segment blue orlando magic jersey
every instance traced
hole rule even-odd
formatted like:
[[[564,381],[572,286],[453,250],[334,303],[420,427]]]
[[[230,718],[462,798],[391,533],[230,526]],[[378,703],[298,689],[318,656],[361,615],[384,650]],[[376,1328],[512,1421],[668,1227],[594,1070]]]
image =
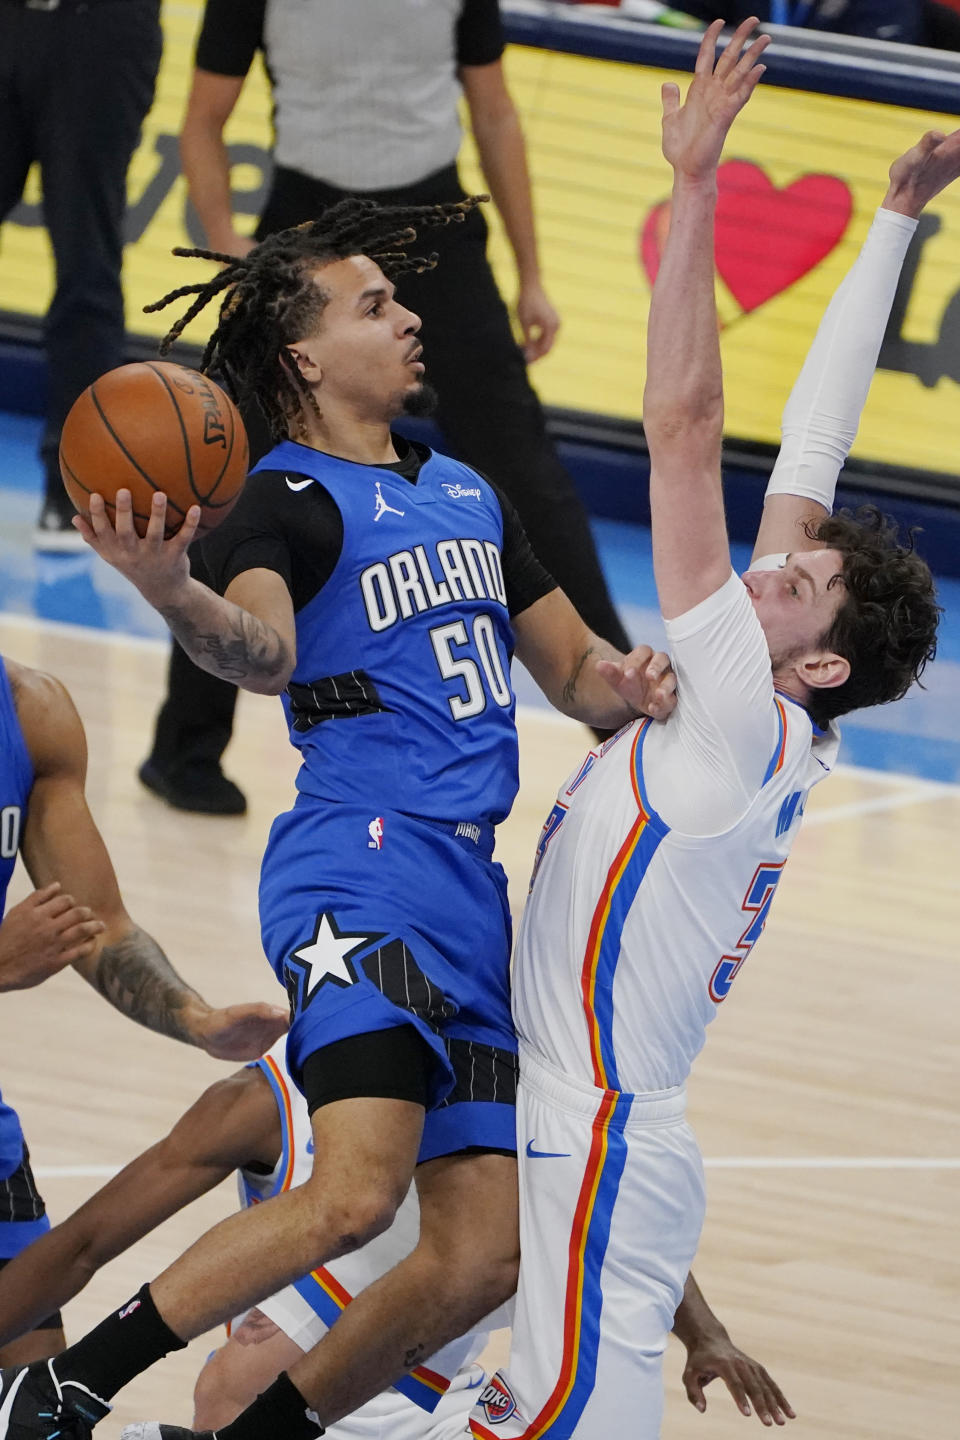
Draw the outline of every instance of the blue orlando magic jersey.
[[[297,664],[284,700],[292,740],[304,756],[297,787],[319,798],[371,806],[372,816],[387,808],[434,819],[497,822],[509,812],[518,787],[515,703],[508,670],[514,646],[502,566],[503,516],[497,495],[475,471],[449,458],[431,452],[414,483],[388,469],[354,463],[283,441],[258,464],[257,470],[292,471],[283,480],[292,490],[309,489],[311,475],[331,496],[342,516],[343,540],[339,561],[323,588],[296,614]]]
[[[0,656],[0,920],[5,910],[7,890],[15,865],[26,804],[33,781],[33,768],[17,716],[6,668]],[[19,1166],[22,1157],[23,1143],[19,1122],[14,1111],[4,1104],[0,1096],[0,1179],[5,1179]]]

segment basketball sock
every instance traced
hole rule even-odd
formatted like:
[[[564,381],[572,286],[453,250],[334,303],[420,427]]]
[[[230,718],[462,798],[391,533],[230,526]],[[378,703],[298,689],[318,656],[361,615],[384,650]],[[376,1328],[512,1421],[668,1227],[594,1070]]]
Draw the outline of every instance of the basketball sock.
[[[260,1394],[254,1402],[233,1421],[215,1432],[216,1440],[263,1440],[264,1436],[282,1437],[282,1440],[314,1440],[325,1433],[316,1416],[284,1370],[268,1389]]]
[[[55,1372],[59,1380],[78,1380],[102,1399],[110,1399],[132,1379],[171,1351],[185,1348],[186,1343],[173,1333],[161,1317],[151,1297],[147,1284],[135,1296],[76,1343],[55,1358]]]

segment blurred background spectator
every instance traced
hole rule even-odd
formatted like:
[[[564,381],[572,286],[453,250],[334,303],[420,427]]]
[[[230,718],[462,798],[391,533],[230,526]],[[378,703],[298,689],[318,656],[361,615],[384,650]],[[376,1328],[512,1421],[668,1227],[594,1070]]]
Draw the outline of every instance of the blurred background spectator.
[[[44,217],[55,259],[56,285],[44,328],[47,375],[46,423],[39,446],[45,473],[45,495],[35,534],[36,548],[54,551],[83,551],[83,543],[70,523],[74,512],[61,483],[58,460],[60,429],[75,398],[102,373],[124,362],[125,340],[121,273],[127,170],[152,100],[162,46],[157,0],[0,0],[0,221],[5,220],[21,199],[31,163],[40,164]]]

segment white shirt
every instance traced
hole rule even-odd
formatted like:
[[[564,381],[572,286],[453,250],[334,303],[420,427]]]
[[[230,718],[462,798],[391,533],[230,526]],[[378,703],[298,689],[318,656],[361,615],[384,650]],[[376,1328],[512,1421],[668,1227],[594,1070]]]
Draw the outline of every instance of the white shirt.
[[[455,35],[463,0],[267,0],[264,41],[274,88],[277,163],[346,190],[377,190],[410,185],[454,162],[461,140]]]
[[[602,1088],[649,1093],[682,1084],[705,1038],[705,1031],[761,931],[811,787],[833,767],[839,736],[834,728],[820,733],[801,706],[775,693],[765,637],[743,583],[733,574],[718,592],[667,626],[678,682],[678,708],[666,724],[637,721],[590,755],[562,790],[541,837],[534,883],[518,936],[514,973],[514,1016],[520,1036],[554,1067]]]

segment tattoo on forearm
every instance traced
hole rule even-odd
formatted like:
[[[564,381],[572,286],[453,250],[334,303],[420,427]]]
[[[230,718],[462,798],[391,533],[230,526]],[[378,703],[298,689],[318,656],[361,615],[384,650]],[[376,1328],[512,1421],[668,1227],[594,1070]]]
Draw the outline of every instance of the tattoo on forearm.
[[[595,646],[591,645],[584,650],[571,674],[563,686],[562,696],[564,703],[571,704],[575,702],[577,691],[577,684],[584,665],[595,650]]]
[[[206,632],[186,617],[178,607],[161,608],[160,613],[174,636],[197,664],[220,677],[240,684],[252,678],[271,679],[282,672],[287,662],[286,647],[277,632],[253,615],[237,606],[229,618],[225,632]]]
[[[403,1362],[403,1368],[407,1370],[415,1368],[425,1357],[426,1352],[426,1348],[423,1343],[419,1343],[405,1350]]]
[[[192,1039],[183,1021],[182,1012],[187,1002],[197,994],[178,976],[158,944],[138,926],[116,944],[103,947],[94,976],[96,986],[102,995],[122,1013],[160,1034],[188,1042]]]

